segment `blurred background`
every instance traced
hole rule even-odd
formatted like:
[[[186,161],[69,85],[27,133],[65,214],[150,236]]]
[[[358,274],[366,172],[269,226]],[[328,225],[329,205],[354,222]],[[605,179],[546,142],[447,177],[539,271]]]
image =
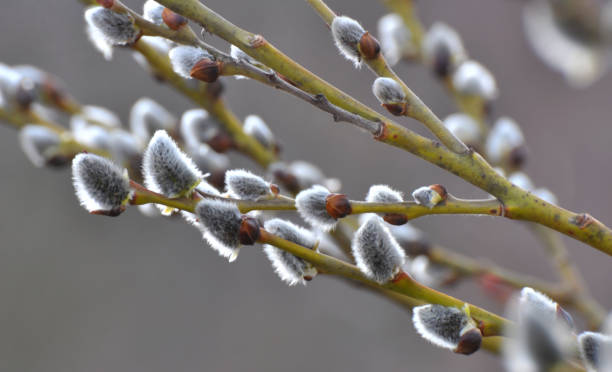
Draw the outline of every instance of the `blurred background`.
[[[483,351],[466,358],[429,345],[414,332],[409,313],[390,302],[331,278],[319,277],[307,285],[289,288],[278,279],[258,246],[244,248],[238,261],[230,264],[205,245],[197,230],[177,220],[148,219],[132,208],[119,218],[92,217],[77,204],[68,170],[35,169],[21,152],[15,130],[0,125],[0,330],[0,371],[313,371],[384,371],[500,370],[500,360]],[[608,224],[612,223],[612,198],[608,196],[612,175],[610,100],[612,80],[606,76],[585,90],[572,89],[532,53],[522,32],[522,1],[430,0],[417,4],[426,26],[437,20],[447,22],[461,34],[470,55],[488,67],[497,79],[501,94],[494,107],[494,117],[509,115],[521,125],[529,146],[528,172],[536,185],[550,187],[566,208],[590,214]],[[443,183],[457,197],[478,197],[484,195],[465,182],[409,154],[372,141],[370,137],[285,94],[250,81],[225,79],[227,103],[240,116],[260,114],[282,142],[285,160],[307,159],[343,181],[343,191],[354,199],[363,198],[371,184],[384,183],[406,192],[426,184]],[[106,62],[86,40],[82,7],[77,1],[3,0],[0,15],[0,61],[9,64],[34,64],[63,78],[70,91],[82,102],[111,108],[126,122],[131,104],[143,95],[153,98],[178,115],[193,105],[170,88],[156,83],[133,62],[130,52],[118,49],[113,62]],[[206,4],[236,24],[261,35],[320,76],[373,107],[379,106],[370,89],[374,76],[365,68],[357,71],[338,54],[325,25],[304,1],[260,0],[206,0]],[[489,217],[433,216],[413,222],[428,234],[430,240],[462,253],[493,260],[509,268],[553,280],[557,279],[537,241],[521,223]],[[610,258],[583,244],[566,239],[572,260],[578,265],[595,297],[608,309],[612,306],[609,278]],[[455,111],[454,106],[437,80],[422,66],[400,63],[395,70],[441,118]],[[387,10],[377,1],[329,0],[331,8],[360,20],[366,28],[375,31],[377,21]],[[483,293],[477,285],[464,282],[449,293],[499,313],[504,307]],[[417,122],[406,119],[401,122],[410,128],[426,134]],[[257,167],[239,157],[234,157],[236,166]],[[227,51],[228,46],[209,36],[211,42]],[[129,5],[139,9],[143,1],[125,1]]]

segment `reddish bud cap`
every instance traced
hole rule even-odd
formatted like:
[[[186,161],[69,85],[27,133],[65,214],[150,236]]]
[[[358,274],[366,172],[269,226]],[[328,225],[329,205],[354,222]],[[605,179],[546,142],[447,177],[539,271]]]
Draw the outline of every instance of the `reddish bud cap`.
[[[332,217],[336,219],[342,218],[348,215],[352,212],[352,208],[349,199],[343,194],[338,194],[332,193],[327,196],[326,201],[326,210],[328,214]]]
[[[388,213],[383,216],[384,221],[392,225],[397,225],[397,226],[406,224],[408,222],[408,218],[406,215],[398,213]]]
[[[220,132],[207,141],[207,144],[215,151],[219,153],[223,153],[230,149],[234,147],[234,142],[230,135],[225,132]]]
[[[171,29],[176,31],[188,22],[188,19],[181,15],[165,7],[162,13],[162,18],[165,24]]]
[[[239,239],[241,244],[246,245],[251,245],[255,244],[258,240],[260,236],[260,225],[258,221],[254,218],[244,215],[242,217],[242,221],[239,232]]]
[[[446,200],[448,195],[448,193],[446,189],[443,185],[437,184],[433,184],[435,185],[430,185],[430,188],[438,194],[439,194],[442,199],[442,200]]]
[[[384,108],[392,114],[396,116],[403,116],[407,114],[408,108],[408,103],[405,102],[403,103],[381,104]]]
[[[460,337],[459,342],[454,352],[460,354],[469,355],[475,352],[480,348],[482,341],[482,334],[478,328],[473,328],[466,332]]]
[[[368,59],[372,59],[377,58],[380,52],[380,46],[378,41],[370,34],[366,31],[361,38],[359,42],[359,49],[363,58]]]
[[[196,63],[193,67],[190,72],[191,77],[208,83],[212,83],[216,81],[221,73],[221,69],[222,65],[221,62],[214,61],[207,58],[203,58]]]

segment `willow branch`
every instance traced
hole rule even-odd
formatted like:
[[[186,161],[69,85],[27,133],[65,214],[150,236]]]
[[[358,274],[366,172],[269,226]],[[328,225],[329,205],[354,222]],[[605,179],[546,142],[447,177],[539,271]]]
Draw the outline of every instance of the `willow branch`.
[[[446,147],[457,153],[463,153],[468,152],[468,147],[464,144],[445,127],[443,123],[421,100],[397,75],[389,65],[382,54],[379,51],[374,58],[367,58],[362,55],[362,59],[377,76],[390,78],[399,83],[407,98],[408,106],[405,115],[413,118],[424,124]],[[322,0],[307,0],[314,10],[318,13],[329,27],[337,15]]]
[[[259,242],[263,244],[270,244],[307,261],[324,273],[342,276],[372,286],[380,285],[370,280],[355,266],[329,256],[324,255],[271,234],[261,228],[261,236]],[[400,273],[391,281],[380,286],[387,289],[425,302],[461,308],[465,302],[424,286],[412,279],[404,273]],[[503,327],[510,325],[509,321],[474,305],[469,305],[471,315],[477,320],[482,322],[483,336],[493,336],[500,335]]]
[[[79,153],[86,152],[97,154],[102,156],[109,157],[109,153],[107,151],[87,146],[75,140],[70,131],[58,124],[45,119],[31,110],[12,110],[10,111],[0,108],[0,120],[16,129],[20,129],[26,125],[31,124],[43,126],[55,132],[59,135],[60,141],[57,151],[57,155],[67,159],[71,159]]]
[[[270,150],[266,149],[256,140],[244,132],[240,120],[227,107],[222,99],[217,96],[216,90],[219,87],[212,84],[198,83],[196,88],[174,72],[171,66],[168,56],[159,53],[145,41],[141,39],[133,45],[133,48],[146,58],[154,73],[189,98],[195,103],[205,109],[220,122],[233,138],[239,150],[253,158],[256,162],[265,167],[276,160],[276,155]]]
[[[438,143],[421,136],[391,121],[315,75],[285,55],[269,43],[261,36],[250,33],[232,24],[196,0],[159,0],[163,5],[203,26],[206,30],[217,35],[241,49],[247,54],[268,66],[289,79],[299,88],[312,94],[323,94],[332,103],[367,119],[384,123],[383,133],[375,139],[414,154],[460,177],[491,194],[503,202],[506,207],[506,216],[510,218],[530,221],[542,224],[588,244],[608,255],[612,255],[612,231],[606,226],[588,215],[575,213],[553,205],[511,184],[507,179],[496,173],[482,157],[475,153],[457,154],[443,147]]]
[[[533,225],[531,229],[542,242],[557,271],[564,282],[565,291],[572,297],[569,301],[582,313],[588,321],[590,326],[595,329],[599,327],[605,316],[605,310],[592,297],[584,284],[582,277],[576,267],[569,261],[566,247],[561,239],[550,230],[542,226]],[[450,77],[446,77],[443,82],[445,86],[461,111],[471,116],[478,122],[482,129],[482,133],[486,134],[489,128],[483,115],[484,111],[484,102],[480,98],[463,95],[457,92],[450,81]],[[416,25],[421,28],[421,23],[416,14],[412,1],[396,0],[382,0],[390,9],[400,15],[404,21],[405,26],[411,30]],[[423,33],[416,35],[412,37],[422,38]]]

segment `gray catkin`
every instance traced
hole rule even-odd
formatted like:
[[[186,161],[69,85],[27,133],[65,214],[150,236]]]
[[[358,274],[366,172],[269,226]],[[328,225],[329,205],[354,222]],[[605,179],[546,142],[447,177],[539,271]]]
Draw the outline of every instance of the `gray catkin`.
[[[231,197],[244,200],[256,200],[264,196],[271,194],[270,185],[262,178],[253,174],[247,170],[237,169],[227,171],[225,175],[225,182],[228,193]]]
[[[86,20],[91,27],[95,27],[112,45],[124,45],[135,41],[139,34],[137,29],[134,25],[130,16],[126,14],[114,12],[114,11],[100,7],[95,7],[86,11],[85,16]]]
[[[329,215],[326,209],[326,199],[330,194],[329,190],[322,186],[318,185],[314,185],[313,187],[302,191],[297,195],[295,200],[297,209],[302,218],[312,225],[326,231],[331,230],[336,224],[338,221]]]
[[[90,211],[99,210],[111,210],[120,207],[126,200],[131,192],[130,187],[129,180],[120,168],[111,161],[105,158],[92,154],[78,154],[73,161],[72,168],[74,184],[77,195],[82,205]]]
[[[162,194],[168,197],[175,197],[182,196],[190,191],[200,182],[202,175],[193,162],[179,149],[174,141],[168,136],[166,132],[161,130],[156,132],[145,151],[143,159],[143,171],[145,178],[145,184],[149,189]]]
[[[358,229],[353,239],[352,248],[353,255],[360,270],[371,279],[379,283],[384,283],[393,278],[405,261],[405,256],[404,252],[395,240],[389,231],[383,224],[379,216],[373,215]]]
[[[220,251],[225,250],[234,250],[240,247],[239,233],[242,221],[240,213],[236,205],[230,202],[216,199],[204,199],[196,205],[195,212],[205,230],[214,240],[208,239],[209,243],[216,249]]]
[[[304,277],[310,268],[310,264],[292,254],[270,245],[265,245],[264,249],[269,259],[275,268],[277,273],[281,279],[291,285],[299,283],[304,283]],[[305,247],[312,249],[316,243],[316,238],[308,231],[290,222],[279,219],[266,220],[264,227],[267,231],[284,239]]]
[[[464,312],[456,308],[433,304],[435,305],[425,305],[414,309],[413,320],[415,327],[421,336],[427,340],[438,346],[453,349],[458,345],[463,330],[470,324],[468,318]]]

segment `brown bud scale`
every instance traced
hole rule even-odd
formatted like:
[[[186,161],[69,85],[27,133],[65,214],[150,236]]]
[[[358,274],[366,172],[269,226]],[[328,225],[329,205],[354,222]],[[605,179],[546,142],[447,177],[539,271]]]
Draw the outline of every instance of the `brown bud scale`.
[[[215,151],[219,153],[223,153],[234,147],[235,144],[233,140],[230,135],[225,132],[220,132],[207,141],[207,144]]]
[[[366,31],[361,38],[359,42],[359,49],[363,58],[368,59],[366,60],[374,59],[378,57],[380,53],[380,46],[378,41],[370,34]]]
[[[171,29],[176,31],[187,23],[188,19],[181,15],[165,7],[162,13],[162,18],[165,24]]]
[[[392,225],[397,225],[397,226],[406,224],[408,222],[408,218],[406,215],[398,213],[388,213],[383,216],[384,221]]]
[[[383,104],[380,105],[383,107],[392,114],[396,116],[404,116],[407,114],[408,110],[408,104],[407,102],[402,102],[404,103]]]
[[[239,239],[241,244],[246,245],[252,245],[256,243],[260,237],[260,225],[258,221],[254,218],[244,215],[242,217],[242,221],[239,232]]]
[[[435,191],[437,193],[441,196],[442,200],[446,200],[448,195],[446,188],[442,185],[438,184],[434,184],[429,186],[431,190]]]
[[[460,338],[459,343],[453,352],[460,354],[469,355],[475,352],[480,348],[482,341],[482,334],[478,328],[473,328],[464,333]]]
[[[216,81],[221,73],[222,67],[222,63],[207,58],[203,58],[196,63],[193,67],[190,72],[191,77],[208,83],[212,83]]]
[[[328,214],[332,217],[336,219],[342,218],[348,215],[352,212],[352,208],[349,199],[343,194],[332,193],[326,197],[326,210]]]

